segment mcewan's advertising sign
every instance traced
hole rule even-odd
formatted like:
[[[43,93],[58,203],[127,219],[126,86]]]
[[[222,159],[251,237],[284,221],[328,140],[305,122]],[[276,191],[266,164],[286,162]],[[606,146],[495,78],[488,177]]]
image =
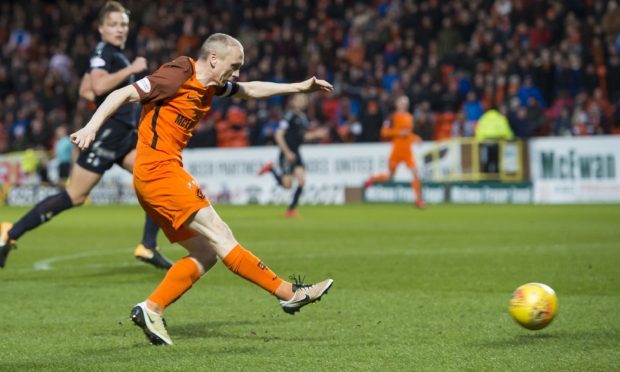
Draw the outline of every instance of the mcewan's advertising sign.
[[[620,202],[620,136],[607,136],[603,137],[557,138],[534,139],[530,141],[530,160],[531,176],[534,186],[534,201],[538,203],[595,203]]]

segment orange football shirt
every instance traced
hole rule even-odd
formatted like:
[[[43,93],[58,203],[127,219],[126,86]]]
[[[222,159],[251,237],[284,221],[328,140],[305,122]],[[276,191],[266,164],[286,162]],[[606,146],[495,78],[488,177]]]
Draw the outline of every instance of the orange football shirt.
[[[171,62],[164,64],[153,74],[133,84],[138,91],[143,108],[138,130],[139,134],[138,148],[144,157],[139,160],[143,163],[171,160],[182,161],[182,152],[192,135],[192,131],[197,122],[210,110],[216,87],[205,88],[196,78],[195,69],[195,63],[190,57],[179,57]]]
[[[414,125],[413,117],[410,113],[404,112],[396,112],[392,114],[391,121],[391,126],[382,128],[382,134],[386,137],[390,138],[393,144],[393,152],[411,152],[411,145],[414,141],[415,137],[413,133]]]
[[[138,142],[133,172],[134,178],[134,186],[138,200],[149,216],[158,223],[171,242],[186,240],[197,234],[188,229],[184,224],[192,214],[210,204],[195,180],[182,166],[182,153],[192,135],[196,123],[210,110],[214,95],[231,95],[235,93],[236,84],[228,82],[224,87],[204,87],[196,78],[195,63],[190,57],[179,57],[171,62],[164,64],[154,73],[133,84],[139,95],[143,108],[138,131]]]

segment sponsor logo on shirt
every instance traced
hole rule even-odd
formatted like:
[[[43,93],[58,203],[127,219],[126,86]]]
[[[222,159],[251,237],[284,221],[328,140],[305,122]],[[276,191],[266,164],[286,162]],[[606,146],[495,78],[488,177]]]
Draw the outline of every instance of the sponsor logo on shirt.
[[[175,123],[179,126],[185,129],[192,130],[196,123],[196,121],[185,117],[179,114],[178,114],[176,120],[175,118]]]

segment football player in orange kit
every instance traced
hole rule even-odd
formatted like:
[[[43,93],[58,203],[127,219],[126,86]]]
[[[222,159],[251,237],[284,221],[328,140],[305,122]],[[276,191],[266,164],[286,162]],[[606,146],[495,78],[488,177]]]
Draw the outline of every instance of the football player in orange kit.
[[[182,153],[197,122],[210,109],[214,96],[232,96],[244,99],[261,98],[284,94],[332,91],[331,83],[313,78],[301,82],[286,84],[263,82],[234,82],[244,61],[243,47],[237,39],[225,34],[218,33],[210,36],[202,45],[199,58],[181,57],[163,65],[153,74],[135,83],[114,91],[98,109],[85,127],[70,136],[72,140],[82,151],[91,144],[97,130],[108,116],[125,102],[139,102],[143,104],[134,169],[134,186],[140,203],[145,210],[160,226],[170,241],[179,243],[189,251],[188,256],[176,262],[156,289],[145,301],[137,304],[131,311],[131,318],[154,345],[172,345],[162,314],[165,308],[178,299],[203,275],[221,259],[230,270],[264,289],[278,298],[282,309],[289,314],[294,314],[302,307],[320,299],[332,285],[333,279],[328,279],[313,285],[285,282],[255,256],[239,244],[226,223],[220,218],[191,175],[182,168]]]
[[[392,180],[396,171],[398,165],[403,161],[412,174],[413,179],[411,184],[415,194],[415,203],[418,208],[424,208],[421,192],[421,184],[414,154],[412,150],[412,144],[415,142],[421,142],[421,139],[413,133],[414,124],[413,117],[409,112],[409,100],[407,96],[401,96],[396,99],[396,110],[385,123],[381,131],[381,136],[390,139],[393,143],[388,165],[389,169],[389,174],[382,173],[377,175],[372,176],[365,182],[364,187],[367,188],[377,182],[386,182]]]

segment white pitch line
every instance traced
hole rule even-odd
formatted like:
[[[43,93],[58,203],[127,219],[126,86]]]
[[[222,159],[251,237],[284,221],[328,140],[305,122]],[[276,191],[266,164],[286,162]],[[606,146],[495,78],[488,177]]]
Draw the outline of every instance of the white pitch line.
[[[131,252],[131,249],[125,249],[121,250],[116,250],[94,251],[82,252],[74,254],[68,255],[59,256],[55,256],[42,260],[38,261],[33,264],[33,270],[38,271],[47,271],[53,269],[52,264],[59,262],[66,261],[88,257],[95,257],[109,255],[115,255],[122,252],[124,253]]]
[[[292,257],[305,259],[326,258],[363,257],[416,256],[433,255],[466,254],[486,253],[490,251],[499,252],[513,250],[514,246],[508,245],[484,249],[471,247],[461,248],[450,248],[418,249],[414,248],[393,250],[378,250],[362,253],[354,251],[341,252],[336,250],[332,250],[319,252],[300,252],[297,254],[290,252],[283,253],[279,252],[269,256],[274,259],[288,258]],[[54,256],[34,263],[32,269],[26,269],[16,270],[21,272],[42,271],[47,271],[54,270],[53,264],[60,262],[89,257],[95,257],[111,255],[116,255],[120,253],[129,253],[133,251],[133,247],[124,249],[88,251],[68,255]],[[135,262],[128,264],[127,262],[114,264],[91,264],[81,265],[80,268],[84,268],[95,269],[109,267],[121,267],[138,266],[142,264]],[[259,241],[252,243],[253,246],[274,245],[286,243],[282,241],[276,240],[274,241]],[[544,249],[564,250],[566,246],[560,245],[549,246]],[[542,247],[530,246],[526,246],[525,248],[536,251]]]

